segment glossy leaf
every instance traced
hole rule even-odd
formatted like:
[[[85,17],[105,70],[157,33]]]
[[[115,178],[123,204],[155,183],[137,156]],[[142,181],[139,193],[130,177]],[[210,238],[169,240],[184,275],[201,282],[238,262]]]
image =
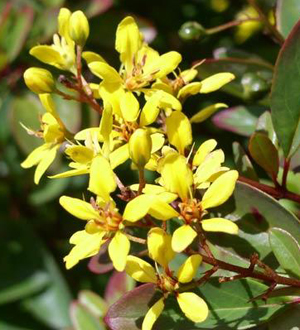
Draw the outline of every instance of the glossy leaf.
[[[279,265],[273,253],[269,243],[269,230],[274,227],[280,228],[292,234],[295,239],[300,243],[300,229],[299,222],[295,215],[282,206],[279,202],[265,193],[245,183],[238,182],[232,198],[222,206],[217,209],[211,216],[221,214],[227,218],[235,221],[239,228],[239,235],[212,234],[208,235],[210,241],[225,250],[236,255],[249,259],[250,255],[254,253],[258,253],[261,260],[265,262],[271,267],[276,269]],[[224,255],[225,260],[228,258]]]
[[[296,151],[300,144],[300,129],[299,125],[300,119],[300,95],[299,91],[300,87],[300,71],[298,70],[300,53],[300,22],[298,22],[289,35],[282,47],[276,62],[271,97],[271,113],[275,131],[284,153],[285,157],[291,156]]]
[[[275,146],[277,147],[278,143],[277,138],[273,125],[272,121],[271,114],[269,111],[265,111],[258,119],[256,128],[256,132],[261,132],[266,134],[274,145]]]
[[[286,310],[283,314],[273,319],[268,325],[268,330],[300,330],[300,323],[299,319],[300,311],[300,306],[298,305],[292,305],[290,309]]]
[[[95,293],[91,291],[87,290],[82,290],[81,292],[80,290],[78,297],[78,301],[89,313],[93,315],[97,318],[102,318],[105,313],[107,309],[107,305],[105,301],[99,296]]]
[[[281,305],[282,299],[275,298],[269,300],[267,304],[260,302],[249,302],[250,299],[263,292],[267,287],[263,284],[259,282],[251,280],[244,280],[231,282],[220,284],[216,278],[210,280],[203,286],[194,292],[200,296],[207,302],[210,310],[208,319],[202,323],[194,323],[185,318],[178,306],[178,304],[174,296],[169,296],[166,301],[166,305],[163,312],[154,325],[153,330],[157,330],[162,329],[166,330],[199,329],[244,329],[253,324],[253,319],[258,324],[264,322],[272,315],[284,307]],[[112,330],[134,330],[141,329],[141,325],[144,317],[149,308],[159,299],[159,295],[155,290],[153,284],[145,284],[126,294],[109,309],[105,321]]]
[[[225,130],[244,136],[250,136],[255,130],[259,116],[264,112],[265,108],[256,106],[238,106],[218,112],[213,118],[213,123],[218,127]]]
[[[80,304],[76,302],[71,305],[70,311],[72,322],[73,325],[75,330],[105,330],[105,325],[101,324],[100,320],[95,317],[91,314]]]
[[[263,133],[254,133],[251,138],[249,144],[249,150],[250,154],[257,164],[259,164],[266,172],[270,174],[272,178],[276,178],[278,173],[279,167],[279,159],[278,152],[276,148],[268,137],[268,136]]]
[[[297,0],[277,0],[276,17],[276,21],[277,29],[281,32],[284,37],[287,37],[290,32],[299,19],[300,17],[300,2]]]
[[[108,306],[112,305],[115,302],[124,294],[129,291],[133,289],[135,285],[135,281],[129,276],[124,272],[120,272],[114,271],[109,280],[106,287],[104,296]]]
[[[233,142],[233,149],[234,161],[238,171],[239,171],[240,175],[241,175],[253,180],[258,181],[258,178],[250,160],[248,156],[245,152],[241,145],[237,142]]]
[[[282,267],[287,273],[297,277],[300,278],[300,246],[293,236],[288,232],[280,228],[274,227],[269,232],[269,239],[271,247],[278,261]]]
[[[272,65],[262,60],[253,58],[251,59],[232,58],[226,57],[228,58],[216,59],[207,59],[204,63],[200,65],[197,69],[199,73],[199,77],[202,79],[219,72],[230,72],[234,74],[236,78],[229,84],[225,85],[222,90],[237,97],[244,99],[245,98],[244,91],[241,81],[244,74],[253,72],[254,73],[260,75],[268,80],[271,80],[273,73],[273,69]]]

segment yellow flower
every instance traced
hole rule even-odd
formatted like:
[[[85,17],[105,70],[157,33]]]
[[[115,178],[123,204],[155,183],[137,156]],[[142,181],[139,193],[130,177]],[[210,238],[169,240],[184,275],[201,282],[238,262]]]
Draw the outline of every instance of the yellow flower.
[[[170,73],[175,70],[181,60],[181,55],[173,51],[160,55],[143,41],[142,35],[134,19],[129,16],[122,20],[117,29],[116,36],[116,40],[115,49],[120,53],[121,68],[119,74],[115,69],[105,62],[101,60],[97,60],[88,64],[91,71],[98,77],[103,79],[99,86],[99,92],[105,103],[110,103],[113,108],[113,112],[119,116],[125,118],[128,116],[131,118],[136,118],[139,110],[136,106],[135,96],[131,93],[134,91],[144,91],[143,88],[148,86],[157,79],[165,77]],[[130,111],[129,103],[134,105]]]
[[[134,163],[138,168],[144,168],[150,159],[151,155],[152,143],[151,138],[149,132],[147,132],[147,130],[139,128],[131,136],[129,142],[129,151],[130,157]]]
[[[28,129],[27,130],[30,135],[35,135],[40,138],[44,139],[44,144],[33,150],[28,156],[20,165],[24,168],[29,168],[35,166],[37,166],[34,177],[34,182],[38,184],[42,176],[52,163],[56,156],[58,150],[65,139],[65,136],[69,134],[66,130],[63,124],[57,115],[55,107],[53,102],[49,94],[42,94],[40,97],[43,104],[48,112],[47,112],[42,116],[41,125],[41,131],[35,132]]]
[[[117,271],[123,271],[126,263],[126,258],[130,249],[130,242],[124,232],[123,218],[119,213],[115,206],[113,201],[107,202],[98,197],[96,201],[92,200],[90,204],[79,199],[63,196],[60,199],[60,204],[71,214],[82,220],[88,221],[84,230],[74,233],[70,239],[70,243],[75,245],[70,252],[64,259],[66,263],[66,268],[69,269],[76,265],[81,260],[97,254],[102,244],[109,240],[108,252],[114,266]]]
[[[58,20],[58,34],[54,34],[53,39],[53,43],[51,46],[45,45],[39,45],[34,47],[30,50],[30,54],[35,57],[42,62],[47,64],[52,65],[59,69],[64,70],[71,71],[72,73],[76,73],[75,62],[75,43],[71,38],[69,34],[69,28],[71,13],[67,8],[62,8],[59,13]]]
[[[181,284],[191,282],[195,276],[202,260],[201,256],[196,254],[189,257],[186,260],[180,267],[177,272],[177,277],[168,267],[168,263],[173,259],[174,255],[171,246],[171,237],[160,228],[151,228],[149,233],[147,242],[148,246],[149,256],[163,267],[162,271],[157,271],[148,263],[137,257],[128,255],[125,270],[129,275],[139,282],[148,283],[155,283],[162,296],[149,310],[145,316],[142,326],[142,330],[151,330],[153,325],[163,311],[164,306],[164,302],[170,294],[174,294],[181,309],[187,318],[195,322],[202,322],[208,317],[208,308],[204,300],[192,292],[181,292],[180,289]]]
[[[88,21],[86,17],[82,11],[79,10],[75,12],[70,16],[69,27],[69,34],[71,38],[75,43],[76,44],[82,47],[84,46],[87,39],[89,35],[89,25]]]
[[[24,72],[24,79],[26,84],[29,89],[35,93],[39,94],[50,93],[54,91],[55,89],[55,85],[53,77],[51,73],[47,70],[39,68],[31,67]]]

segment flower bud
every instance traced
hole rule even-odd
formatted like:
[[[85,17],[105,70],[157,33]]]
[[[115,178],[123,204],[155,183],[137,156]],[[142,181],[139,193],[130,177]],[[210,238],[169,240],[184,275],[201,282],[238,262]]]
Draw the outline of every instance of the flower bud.
[[[198,40],[205,36],[206,34],[206,32],[203,26],[197,22],[191,21],[192,22],[187,22],[182,25],[178,33],[179,33],[180,38],[187,41]]]
[[[28,69],[24,72],[24,79],[26,84],[29,89],[35,93],[39,94],[50,93],[54,91],[55,87],[55,83],[52,75],[48,70],[40,68],[33,67]]]
[[[82,47],[84,46],[87,39],[89,35],[89,25],[88,21],[86,17],[82,11],[76,11],[71,15],[69,23],[69,33],[72,40],[78,45]]]
[[[151,156],[151,152],[152,144],[151,138],[147,130],[143,129],[140,128],[135,131],[130,138],[129,143],[129,153],[130,157],[134,163],[138,168],[143,168],[148,162]]]

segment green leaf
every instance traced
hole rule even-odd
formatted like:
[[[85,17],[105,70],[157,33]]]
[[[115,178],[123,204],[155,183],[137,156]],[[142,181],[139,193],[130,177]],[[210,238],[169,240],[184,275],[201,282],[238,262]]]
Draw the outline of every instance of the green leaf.
[[[269,325],[269,329],[267,330],[300,330],[300,323],[299,319],[300,311],[300,307],[299,305],[295,305],[290,308],[290,309],[286,310],[283,314],[278,317],[274,318],[268,325]]]
[[[269,239],[272,250],[283,269],[285,269],[287,273],[293,276],[300,278],[300,247],[298,243],[292,235],[288,232],[280,228],[274,227],[269,232]]]
[[[259,117],[257,122],[256,131],[257,132],[265,133],[269,138],[274,145],[274,146],[278,147],[278,142],[276,134],[273,126],[271,114],[269,111],[266,111]]]
[[[300,2],[297,0],[278,0],[277,2],[276,15],[276,21],[277,29],[281,32],[284,37],[287,37],[290,32],[299,19],[300,15]]]
[[[220,233],[215,233],[207,235],[211,243],[221,247],[225,250],[237,255],[249,259],[250,255],[254,253],[258,253],[261,260],[266,263],[271,267],[275,269],[279,266],[270,246],[269,241],[269,230],[274,227],[280,228],[292,234],[299,244],[300,240],[300,230],[299,221],[296,216],[286,209],[277,201],[265,193],[245,183],[238,182],[232,198],[222,206],[213,210],[210,216],[221,216],[233,220],[239,227],[239,235],[228,235]]]
[[[278,152],[276,148],[268,137],[268,136],[263,133],[254,133],[251,137],[249,144],[249,152],[252,157],[266,172],[270,174],[272,178],[276,178],[278,173],[279,167],[279,159]]]
[[[86,310],[97,318],[102,318],[105,313],[107,309],[107,305],[105,301],[99,296],[95,293],[91,291],[87,290],[82,290],[81,292],[80,290],[78,297],[78,301],[82,306],[86,308]]]
[[[300,52],[300,22],[298,22],[289,35],[282,47],[276,62],[274,77],[271,96],[271,111],[274,128],[281,146],[283,150],[285,157],[290,157],[296,151],[300,144],[300,129],[299,125],[300,115],[300,68],[299,64]]]
[[[100,320],[95,317],[91,314],[80,304],[76,302],[73,302],[70,310],[72,322],[75,330],[105,330],[105,327]]]
[[[225,130],[244,136],[250,136],[255,130],[259,116],[265,111],[265,107],[253,106],[237,106],[218,112],[212,119],[214,124],[218,127]]]
[[[153,330],[172,330],[213,329],[244,329],[254,325],[257,325],[269,319],[275,313],[285,308],[282,305],[283,300],[279,298],[271,298],[266,305],[263,301],[255,302],[249,302],[249,300],[266,290],[267,286],[259,282],[252,280],[239,280],[220,284],[217,278],[212,278],[199,289],[194,291],[208,303],[210,312],[207,320],[202,323],[194,323],[185,318],[179,307],[175,297],[171,295],[166,299],[166,304],[163,312],[154,325]],[[159,295],[152,284],[145,284],[131,291],[125,295],[109,309],[105,320],[111,330],[132,330],[141,329],[141,325],[144,317],[150,307],[159,299]]]
[[[241,143],[235,142],[233,144],[233,151],[235,166],[236,164],[237,169],[241,175],[253,180],[258,181],[258,178],[250,160],[248,156],[240,144]]]
[[[226,85],[221,89],[225,92],[245,100],[247,98],[244,93],[244,89],[242,85],[242,80],[244,75],[250,73],[254,73],[259,76],[263,78],[267,81],[271,81],[273,73],[273,68],[271,64],[262,60],[253,58],[251,59],[233,58],[235,57],[230,58],[214,59],[207,59],[204,63],[200,65],[197,69],[199,73],[199,77],[202,79],[219,72],[229,72],[233,73],[237,77],[229,84]]]

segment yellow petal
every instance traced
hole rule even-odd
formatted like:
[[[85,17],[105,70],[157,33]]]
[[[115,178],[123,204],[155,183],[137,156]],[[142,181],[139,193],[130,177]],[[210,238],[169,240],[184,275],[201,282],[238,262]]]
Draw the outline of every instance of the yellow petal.
[[[85,167],[82,168],[71,170],[61,173],[52,176],[48,176],[48,178],[53,179],[65,178],[75,176],[87,174],[89,173],[89,168]]]
[[[120,272],[124,270],[125,269],[126,261],[130,248],[130,243],[126,235],[119,231],[117,231],[115,235],[111,241],[108,247],[108,252],[111,260],[112,260],[114,268],[118,271]]]
[[[82,53],[82,57],[87,63],[88,64],[92,62],[106,62],[104,58],[100,55],[94,52],[90,51],[85,51]]]
[[[158,133],[153,133],[155,134],[151,134],[152,146],[151,153],[154,153],[161,149],[164,144],[165,141],[164,134]]]
[[[43,94],[39,94],[39,97],[42,104],[46,110],[46,111],[50,113],[56,118],[58,117],[57,110],[56,112],[56,107],[52,97],[51,98],[51,94],[45,93]]]
[[[149,255],[153,260],[157,262],[162,266],[166,268],[167,267],[169,262],[174,258],[175,254],[176,253],[172,250],[171,243],[171,239],[172,239],[171,235],[167,234],[163,229],[156,227],[150,230],[148,234],[147,243]]]
[[[224,203],[233,193],[238,176],[238,172],[234,169],[223,174],[215,180],[205,193],[203,196],[201,204],[203,209],[205,209],[218,206]]]
[[[88,234],[87,232],[83,230],[74,234],[70,239],[70,244],[76,244],[69,253],[64,259],[66,263],[66,268],[69,269],[75,265],[81,260],[92,256],[98,253],[102,243],[102,239],[106,232],[103,231],[92,234]]]
[[[110,84],[114,84],[116,83],[121,84],[122,80],[118,72],[111,66],[104,62],[96,61],[97,62],[92,62],[88,64],[88,66],[92,72],[94,74],[98,77],[106,81]]]
[[[136,120],[138,116],[139,110],[139,103],[138,101],[132,92],[126,92],[122,98],[120,102],[121,110],[123,117],[126,121],[132,122]]]
[[[102,149],[105,156],[109,155],[110,151],[110,135],[112,131],[113,122],[112,109],[111,105],[107,103],[105,107],[104,107],[100,123],[100,133],[103,138],[104,142]]]
[[[200,184],[206,181],[207,180],[220,169],[221,165],[224,161],[225,157],[224,152],[220,149],[214,151],[209,154],[197,169],[195,174],[194,176],[194,180],[196,184]]]
[[[141,35],[139,31],[138,27],[135,21],[132,17],[128,16],[119,23],[116,34],[116,39],[115,46],[116,50],[120,53],[120,58],[122,63],[125,64],[126,71],[130,71],[133,66],[133,62],[136,58],[137,52],[141,48],[142,42]]]
[[[170,109],[176,110],[177,111],[181,111],[182,109],[182,105],[180,101],[174,96],[173,95],[161,90],[161,91],[158,92],[160,96],[160,100],[159,107],[165,110]]]
[[[185,262],[182,264],[178,270],[178,274],[177,277],[179,282],[182,283],[186,283],[191,282],[193,278],[194,278],[199,267],[202,261],[202,259],[201,255],[194,254],[187,258]]]
[[[194,82],[186,85],[180,89],[177,97],[181,100],[184,100],[189,96],[198,94],[201,88],[201,82]]]
[[[142,330],[151,330],[153,326],[153,325],[158,318],[162,312],[164,308],[164,298],[161,298],[150,308],[145,317],[142,324]]]
[[[179,153],[184,154],[184,151],[186,147],[192,143],[192,136],[191,125],[188,119],[183,113],[178,111],[174,111],[166,120],[167,135],[171,144],[176,147],[179,152]]]
[[[152,197],[152,201],[148,213],[153,217],[160,220],[168,220],[175,217],[179,216],[179,213],[172,207],[167,203],[160,199],[159,194],[157,197],[155,196]]]
[[[93,159],[90,169],[90,176],[89,185],[88,189],[105,200],[107,202],[110,198],[110,193],[114,191],[117,187],[115,179],[115,176],[107,159],[99,155]]]
[[[203,109],[202,109],[191,118],[190,121],[192,123],[198,123],[202,122],[208,118],[218,110],[222,108],[226,108],[228,107],[226,104],[222,103],[218,103],[211,105]]]
[[[48,64],[52,65],[59,66],[63,65],[63,60],[60,54],[60,53],[50,46],[45,45],[42,45],[31,48],[29,54],[35,57],[42,62]]]
[[[112,83],[107,83],[102,82],[99,86],[99,93],[103,101],[105,107],[108,104],[112,105],[113,113],[119,116],[120,117],[122,117],[121,109],[120,105],[120,101],[125,93],[125,92],[120,82]]]
[[[232,234],[238,234],[239,229],[237,225],[233,222],[229,220],[221,218],[212,218],[210,219],[202,220],[201,223],[203,230],[211,232],[222,232]]]
[[[207,317],[209,312],[208,307],[205,301],[194,293],[190,292],[184,292],[179,294],[178,293],[177,300],[179,305],[186,317],[196,323],[205,321]]]
[[[21,164],[21,167],[24,168],[29,168],[38,164],[47,152],[48,152],[49,148],[49,144],[44,144],[40,146],[33,150]]]
[[[225,85],[226,84],[232,81],[235,77],[232,73],[226,72],[221,72],[223,73],[218,73],[211,76],[201,81],[202,85],[200,92],[201,93],[208,93],[213,92],[219,89]]]
[[[158,58],[148,65],[144,71],[144,75],[152,75],[156,78],[162,78],[164,77],[176,69],[178,65],[181,61],[182,59],[181,55],[178,52],[172,51],[169,52],[162,55]]]
[[[185,81],[183,82],[187,83],[193,80],[198,75],[198,71],[197,70],[192,68],[193,69],[188,69],[181,72],[180,77]]]
[[[163,163],[161,171],[161,175],[163,180],[164,187],[170,192],[177,193],[182,200],[186,200],[189,196],[189,192],[190,188],[193,182],[193,177],[192,172],[187,166],[185,157],[182,156],[177,153],[172,152],[167,154],[163,160]]]
[[[172,249],[176,252],[181,252],[189,246],[197,235],[196,231],[190,226],[188,225],[184,225],[175,230],[173,234],[172,239]]]
[[[71,13],[69,9],[65,8],[61,8],[59,12],[58,19],[58,33],[63,37],[69,42],[70,42],[69,29],[69,22],[71,15]]]
[[[38,184],[42,176],[50,166],[55,159],[57,152],[60,146],[59,145],[55,145],[55,146],[49,149],[44,155],[42,159],[37,166],[36,171],[35,169],[34,180],[35,184]]]
[[[98,127],[92,127],[90,128],[84,129],[78,132],[74,137],[77,140],[82,141],[80,140],[85,140],[92,137],[96,136],[98,140],[98,141],[103,142],[103,138],[100,133],[100,128]]]
[[[93,150],[84,146],[74,145],[66,148],[65,153],[74,161],[82,164],[86,164],[92,161],[94,154]]]
[[[70,197],[66,196],[62,196],[61,198],[60,196],[59,202],[64,209],[71,214],[76,217],[83,220],[90,220],[99,218],[99,213],[95,210],[91,204],[80,199]]]
[[[137,281],[145,283],[149,282],[152,283],[156,283],[157,281],[156,273],[154,268],[148,263],[141,259],[137,257],[129,255],[127,259],[125,270],[127,274]]]
[[[128,143],[127,143],[122,146],[118,148],[111,153],[110,153],[109,157],[112,169],[114,169],[118,166],[125,162],[129,157],[129,152]]]
[[[200,165],[204,160],[209,153],[213,150],[214,150],[217,144],[216,140],[212,139],[210,139],[201,144],[196,153],[193,160],[193,165],[196,166]]]
[[[142,218],[148,213],[152,203],[153,197],[150,195],[141,195],[136,197],[129,202],[127,204],[124,211],[123,218],[128,221],[132,222],[136,222]]]
[[[141,112],[140,121],[140,126],[144,126],[152,124],[156,120],[160,110],[159,106],[160,104],[161,94],[159,93],[153,93],[150,97],[146,102]]]

